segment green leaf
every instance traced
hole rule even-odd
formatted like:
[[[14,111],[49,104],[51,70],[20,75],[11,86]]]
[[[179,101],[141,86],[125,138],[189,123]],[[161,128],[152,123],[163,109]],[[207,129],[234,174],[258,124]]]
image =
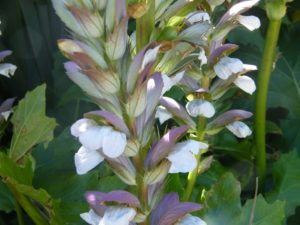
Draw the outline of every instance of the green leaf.
[[[205,207],[202,216],[207,225],[218,225],[222,224],[239,225],[249,225],[251,219],[253,204],[253,200],[248,200],[244,206],[242,207],[240,198],[241,190],[240,184],[231,173],[225,173],[218,181],[204,196],[204,203],[203,203]],[[258,196],[255,207],[253,220],[251,225],[281,225],[284,218],[284,209],[285,203],[281,201],[277,201],[272,204],[268,204],[262,196]]]
[[[217,183],[213,185],[212,189],[205,194],[205,208],[204,221],[209,225],[231,224],[232,225],[236,223],[239,219],[240,214],[242,209],[240,199],[241,187],[238,181],[234,177],[231,173],[227,173],[221,177]]]
[[[4,178],[8,178],[6,177],[12,178],[17,181],[17,182],[22,184],[31,185],[33,177],[33,174],[32,163],[29,158],[25,158],[24,166],[20,166],[15,162],[11,159],[7,157],[5,153],[0,153],[0,177]]]
[[[300,193],[300,159],[295,151],[294,151],[287,154],[283,154],[280,159],[280,160],[275,163],[273,167],[273,174],[275,186],[275,190],[268,194],[268,200],[273,200],[277,199],[282,200],[286,202],[286,206],[285,210],[287,216],[293,215],[297,206],[300,206],[300,197],[299,199]]]
[[[29,150],[37,144],[45,142],[49,142],[53,137],[53,131],[56,125],[55,119],[50,118],[46,117],[45,112],[46,105],[45,99],[45,95],[46,85],[41,85],[32,91],[26,94],[25,98],[19,102],[19,103],[12,118],[12,122],[14,126],[14,130],[11,145],[9,152],[9,157],[16,161],[23,157]]]
[[[284,213],[285,203],[282,201],[276,201],[272,204],[267,203],[262,195],[258,195],[255,206],[253,222],[251,225],[282,225],[281,220],[282,222],[285,217],[285,211]],[[242,213],[240,224],[248,225],[249,223],[249,217],[250,219],[252,213],[253,203],[254,200],[248,200],[243,208]]]

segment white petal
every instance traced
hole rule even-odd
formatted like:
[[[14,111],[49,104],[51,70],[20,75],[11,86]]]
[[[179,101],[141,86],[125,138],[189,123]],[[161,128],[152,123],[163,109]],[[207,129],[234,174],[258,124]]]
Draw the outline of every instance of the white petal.
[[[226,128],[230,131],[235,135],[240,138],[244,138],[251,135],[252,133],[251,129],[244,123],[240,121],[236,121],[226,126]]]
[[[157,109],[155,116],[155,118],[158,118],[160,123],[161,124],[162,124],[169,119],[172,118],[172,114],[168,112],[166,108],[162,106],[159,106]]]
[[[111,158],[116,158],[122,155],[124,151],[127,144],[126,134],[116,131],[112,131],[104,137],[103,142],[103,153],[107,156]]]
[[[255,65],[247,64],[243,64],[244,70],[247,71],[254,71],[258,70],[257,66]]]
[[[206,222],[199,218],[191,215],[189,214],[187,215],[180,220],[180,221],[175,224],[176,225],[207,225]]]
[[[15,65],[7,63],[2,63],[4,64],[0,64],[0,74],[5,76],[9,78],[13,75],[14,75],[15,72],[17,68]]]
[[[158,53],[159,51],[160,45],[152,49],[150,49],[145,53],[141,69],[142,70],[144,69],[146,65],[150,63],[155,61]]]
[[[71,127],[71,134],[76,137],[79,137],[79,135],[87,131],[87,129],[93,126],[95,126],[98,124],[94,121],[89,119],[84,119],[86,118],[82,119],[81,119],[75,122]]]
[[[189,114],[194,117],[201,116],[203,116],[207,118],[210,118],[214,116],[215,112],[214,106],[209,102],[205,100],[195,99],[197,100],[193,100],[186,105],[186,108]]]
[[[258,17],[254,16],[245,16],[239,15],[238,18],[240,24],[244,26],[249,30],[252,31],[259,28],[261,26],[260,19]]]
[[[100,222],[99,225],[129,225],[130,223],[134,218],[136,214],[136,210],[132,209],[134,208],[124,207],[117,207],[111,206],[113,207],[108,207],[105,212],[103,217]]]
[[[86,222],[91,225],[98,225],[100,221],[101,217],[99,216],[91,209],[89,212],[84,213],[80,214],[80,217]]]
[[[6,120],[8,120],[9,117],[12,112],[12,110],[8,110],[8,111],[1,112],[1,114],[0,115]],[[0,118],[1,118],[2,117],[0,117]]]
[[[170,77],[165,74],[162,75],[163,82],[164,86],[163,85],[162,95],[166,92],[170,90],[173,86],[180,82],[183,77],[185,72],[183,71],[182,71],[171,77]]]
[[[93,150],[89,150],[82,146],[79,150],[75,155],[74,157],[75,161],[75,165],[77,173],[77,174],[81,175],[85,174],[89,171],[95,167],[104,160],[104,157],[97,151]]]
[[[103,147],[103,141],[104,137],[112,131],[112,128],[110,127],[103,127],[97,126],[94,126],[90,127],[83,133],[79,135],[79,140],[84,147],[91,150],[97,150]]]
[[[198,11],[196,12],[192,12],[187,15],[186,18],[189,23],[192,24],[199,22],[203,22],[208,21],[210,24],[210,17],[208,13],[202,11]]]
[[[197,165],[197,161],[193,153],[184,149],[178,149],[180,150],[175,150],[168,155],[167,159],[171,162],[171,166],[169,170],[169,173],[186,173],[190,172],[194,169],[195,169]]]
[[[234,82],[235,85],[247,93],[252,94],[254,94],[252,93],[256,90],[256,86],[255,83],[252,78],[251,78],[247,76],[239,76]]]
[[[244,66],[241,60],[240,60],[236,58],[224,57],[214,66],[214,70],[218,77],[224,80],[228,79],[232,74],[234,74],[242,72],[244,70]]]
[[[207,57],[206,57],[204,49],[200,48],[202,49],[200,50],[198,58],[201,62],[201,66],[207,64]]]

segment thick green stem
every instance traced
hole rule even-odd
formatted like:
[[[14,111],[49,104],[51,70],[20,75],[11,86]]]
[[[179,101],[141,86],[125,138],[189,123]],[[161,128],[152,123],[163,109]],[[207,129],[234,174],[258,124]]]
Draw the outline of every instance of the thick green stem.
[[[255,118],[255,130],[256,152],[256,158],[257,170],[260,181],[261,186],[264,182],[266,174],[266,145],[265,141],[266,119],[266,110],[268,87],[271,73],[273,68],[276,50],[281,24],[281,20],[270,20],[269,24],[266,38],[266,42],[264,51],[261,65],[259,69],[258,82],[258,88],[256,97]]]
[[[31,201],[30,203],[30,200],[22,194],[17,191],[13,186],[7,183],[7,185],[10,190],[14,196],[19,205],[20,205],[32,220],[36,225],[49,225],[49,223],[47,221],[33,205]]]
[[[195,186],[199,171],[200,161],[201,156],[202,152],[200,150],[199,152],[196,156],[197,164],[196,168],[191,172],[190,172],[188,176],[187,185],[184,197],[184,201],[188,201],[190,198],[193,191],[194,187]],[[199,141],[203,141],[205,134],[206,119],[204,117],[200,117],[199,119],[198,130],[198,135],[197,133],[198,139]]]
[[[149,8],[145,15],[144,15],[140,18],[136,20],[136,34],[137,52],[138,52],[145,46],[149,43],[152,32],[154,30],[155,26],[155,0],[144,0],[144,1],[148,6]]]

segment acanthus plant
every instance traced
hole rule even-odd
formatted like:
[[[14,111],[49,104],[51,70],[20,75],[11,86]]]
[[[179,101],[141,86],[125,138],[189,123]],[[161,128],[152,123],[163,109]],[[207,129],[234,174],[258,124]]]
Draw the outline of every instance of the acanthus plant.
[[[241,14],[257,4],[257,0],[243,1],[232,6],[216,24],[211,19],[211,15],[216,7],[224,1],[188,1],[184,0],[172,1],[134,2],[128,5],[125,0],[88,0],[84,1],[68,0],[52,0],[56,12],[65,23],[74,39],[59,39],[59,47],[63,54],[72,61],[65,63],[66,74],[91,97],[100,109],[85,114],[83,118],[74,123],[71,128],[72,135],[78,139],[82,145],[75,155],[75,164],[78,175],[86,174],[104,160],[124,183],[137,188],[133,193],[117,190],[109,193],[95,192],[86,192],[86,198],[91,208],[89,212],[81,214],[82,219],[93,225],[125,224],[177,225],[198,224],[207,224],[199,218],[188,214],[201,209],[200,204],[179,201],[178,193],[170,193],[165,195],[164,190],[169,173],[189,173],[184,201],[189,200],[201,168],[201,163],[205,162],[209,168],[212,156],[200,161],[201,156],[208,151],[210,136],[215,135],[225,127],[239,138],[244,138],[252,134],[251,130],[242,120],[251,117],[252,113],[236,109],[224,112],[221,97],[234,85],[251,94],[255,91],[255,82],[246,73],[256,70],[256,66],[244,64],[239,59],[228,57],[238,46],[224,42],[228,33],[240,24],[251,30],[259,28],[260,24],[259,19],[253,16],[242,16]],[[171,98],[162,96],[175,85],[179,85],[184,91],[188,101],[185,107]],[[178,122],[179,127],[173,127],[160,138],[155,129],[156,117],[162,123],[171,118]],[[137,31],[128,36],[128,24],[130,16],[136,19]],[[150,20],[150,36],[146,37],[142,32],[149,33],[147,26]]]

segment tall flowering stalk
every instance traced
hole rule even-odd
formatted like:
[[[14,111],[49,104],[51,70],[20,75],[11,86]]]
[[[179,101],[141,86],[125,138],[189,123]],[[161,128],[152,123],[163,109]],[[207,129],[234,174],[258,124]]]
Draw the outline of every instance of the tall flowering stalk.
[[[209,148],[207,135],[214,135],[225,127],[239,137],[245,137],[251,134],[249,127],[239,120],[248,118],[253,114],[242,110],[234,110],[216,113],[217,106],[221,104],[220,98],[234,85],[252,94],[255,89],[255,85],[252,79],[244,74],[255,69],[255,66],[245,65],[238,59],[228,57],[228,54],[235,50],[237,46],[223,43],[228,32],[241,24],[251,30],[259,27],[259,21],[256,17],[239,15],[257,3],[253,0],[235,4],[215,26],[208,15],[220,1],[209,1],[204,10],[190,11],[199,7],[199,1],[143,1],[126,6],[126,0],[88,0],[84,1],[68,0],[51,0],[57,13],[69,28],[74,39],[59,40],[59,48],[70,61],[65,64],[67,75],[91,97],[100,109],[85,114],[83,118],[74,123],[71,128],[72,135],[78,139],[82,145],[75,155],[75,164],[78,175],[85,174],[104,161],[108,164],[116,175],[129,186],[136,186],[137,191],[132,193],[126,191],[118,190],[108,193],[94,191],[86,193],[86,198],[92,210],[80,215],[88,224],[103,225],[118,224],[123,225],[136,224],[169,225],[206,224],[202,219],[188,214],[201,209],[201,204],[180,201],[177,193],[164,194],[168,173],[189,173],[188,186],[185,199],[189,199],[200,169],[201,157]],[[186,91],[189,101],[185,108],[171,98],[163,97],[164,93],[177,83]],[[155,132],[155,121],[157,117],[161,123],[170,118],[174,118],[180,126],[172,128],[161,137]],[[129,16],[137,19],[137,31],[128,36],[127,31]],[[149,23],[149,30],[142,33]],[[218,116],[210,121],[216,115]]]

